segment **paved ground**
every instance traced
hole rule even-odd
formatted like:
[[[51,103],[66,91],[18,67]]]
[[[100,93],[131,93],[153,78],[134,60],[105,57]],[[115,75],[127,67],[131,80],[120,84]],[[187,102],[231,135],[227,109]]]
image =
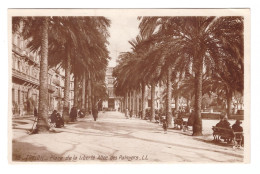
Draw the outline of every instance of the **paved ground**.
[[[71,161],[76,161],[92,163],[101,162],[127,162],[131,161],[136,163],[153,162],[243,162],[243,149],[233,149],[231,145],[221,144],[215,144],[211,141],[213,140],[211,127],[217,123],[217,120],[203,120],[203,132],[204,136],[200,137],[195,137],[191,136],[191,131],[185,132],[178,130],[169,130],[167,134],[164,134],[161,126],[157,124],[148,121],[137,119],[125,119],[124,115],[118,112],[109,112],[105,113],[100,113],[98,121],[95,122],[90,118],[79,119],[76,123],[72,123],[63,128],[57,129],[58,133],[40,134],[29,135],[25,132],[32,127],[33,118],[13,119],[13,160],[16,161]]]

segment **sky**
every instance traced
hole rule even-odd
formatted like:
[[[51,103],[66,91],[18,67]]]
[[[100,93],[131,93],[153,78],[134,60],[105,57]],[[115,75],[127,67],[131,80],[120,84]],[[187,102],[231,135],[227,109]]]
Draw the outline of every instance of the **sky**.
[[[138,35],[139,31],[138,27],[139,23],[138,19],[137,21],[137,16],[130,16],[126,14],[121,14],[123,15],[108,16],[107,18],[111,20],[111,25],[109,29],[110,35],[109,41],[110,45],[108,47],[108,51],[109,49],[111,59],[108,66],[112,67],[116,66],[116,60],[120,53],[121,52],[131,51],[131,46],[128,42],[128,41],[133,39]]]

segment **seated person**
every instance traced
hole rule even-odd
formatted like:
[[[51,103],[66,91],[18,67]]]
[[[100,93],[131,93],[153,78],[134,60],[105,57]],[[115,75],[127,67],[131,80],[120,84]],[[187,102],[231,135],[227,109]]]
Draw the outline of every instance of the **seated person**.
[[[56,128],[60,128],[64,126],[64,121],[59,112],[58,114],[57,112],[56,117]]]
[[[243,132],[243,130],[242,126],[239,125],[242,123],[240,120],[236,120],[236,121],[232,126],[233,131],[236,132]]]
[[[236,120],[236,121],[232,126],[233,131],[236,132],[243,132],[243,127],[239,125],[242,123],[240,120]],[[241,145],[244,146],[244,138],[243,134],[242,137],[241,136],[241,134],[236,136],[240,136],[235,138],[241,138],[243,139],[241,141]]]
[[[57,112],[58,111],[54,110],[51,115],[50,118],[50,123],[55,123],[56,121],[56,116]]]
[[[183,120],[182,116],[180,112],[179,111],[176,115],[177,118],[174,119],[175,124],[182,124]]]
[[[220,122],[216,124],[216,127],[225,128],[226,129],[230,129],[231,130],[230,124],[227,119],[227,117],[223,117],[220,121]],[[230,140],[230,138],[226,138],[225,136],[221,136],[222,139],[224,139],[224,142],[229,142]],[[221,132],[223,131],[222,129]]]
[[[84,118],[85,116],[82,110],[79,110],[78,113],[78,115],[80,118]]]
[[[220,122],[216,124],[216,127],[226,128],[227,129],[231,129],[230,124],[227,119],[228,118],[224,117],[220,120]]]

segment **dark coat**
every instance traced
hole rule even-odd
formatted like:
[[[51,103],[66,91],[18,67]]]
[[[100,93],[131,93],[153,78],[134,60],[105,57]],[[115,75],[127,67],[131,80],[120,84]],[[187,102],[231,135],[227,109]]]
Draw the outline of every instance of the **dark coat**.
[[[236,132],[243,132],[243,128],[238,124],[233,124],[232,127],[233,131]]]
[[[70,115],[71,118],[76,118],[77,116],[77,112],[76,108],[73,107],[71,110]]]
[[[93,109],[92,112],[94,118],[97,118],[98,116],[98,110],[97,109]]]
[[[38,115],[37,109],[35,107],[34,109],[34,117],[37,117]]]
[[[56,123],[57,115],[57,111],[53,111],[53,112],[50,117],[51,121],[51,123]]]

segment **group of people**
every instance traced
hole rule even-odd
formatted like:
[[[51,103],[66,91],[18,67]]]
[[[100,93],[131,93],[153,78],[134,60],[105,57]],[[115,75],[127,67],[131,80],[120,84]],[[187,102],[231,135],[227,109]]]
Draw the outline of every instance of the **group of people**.
[[[236,121],[231,127],[231,125],[228,121],[227,117],[222,117],[218,123],[217,122],[216,127],[219,127],[227,129],[231,129],[235,132],[238,133],[242,133],[243,131],[243,127],[241,125],[242,122],[240,120],[236,120]],[[242,147],[244,143],[244,137],[243,135],[235,134],[233,135],[236,136],[238,135],[242,137],[239,137],[242,139],[241,142]],[[227,139],[225,139],[223,140],[227,142]]]
[[[55,110],[54,110],[51,115],[49,119],[50,119],[50,125],[51,123],[54,127],[59,128],[60,128],[64,126],[64,120],[60,113]],[[77,110],[76,107],[72,107],[69,115],[71,123],[72,122],[78,121],[77,120],[78,116],[80,118],[84,118],[85,116],[85,115],[84,111],[80,110]],[[94,120],[95,121],[96,121],[98,117],[98,110],[94,108],[92,109],[92,113]]]
[[[58,112],[56,111],[58,110],[54,110],[51,115],[50,118],[50,124],[54,126],[52,127],[60,128],[64,126],[64,120],[60,113]]]
[[[231,125],[228,121],[227,117],[222,117],[218,123],[217,122],[216,127],[226,128],[227,129],[231,129],[235,132],[243,132],[243,127],[241,125],[242,122],[240,120],[236,120],[236,121],[231,127]]]

